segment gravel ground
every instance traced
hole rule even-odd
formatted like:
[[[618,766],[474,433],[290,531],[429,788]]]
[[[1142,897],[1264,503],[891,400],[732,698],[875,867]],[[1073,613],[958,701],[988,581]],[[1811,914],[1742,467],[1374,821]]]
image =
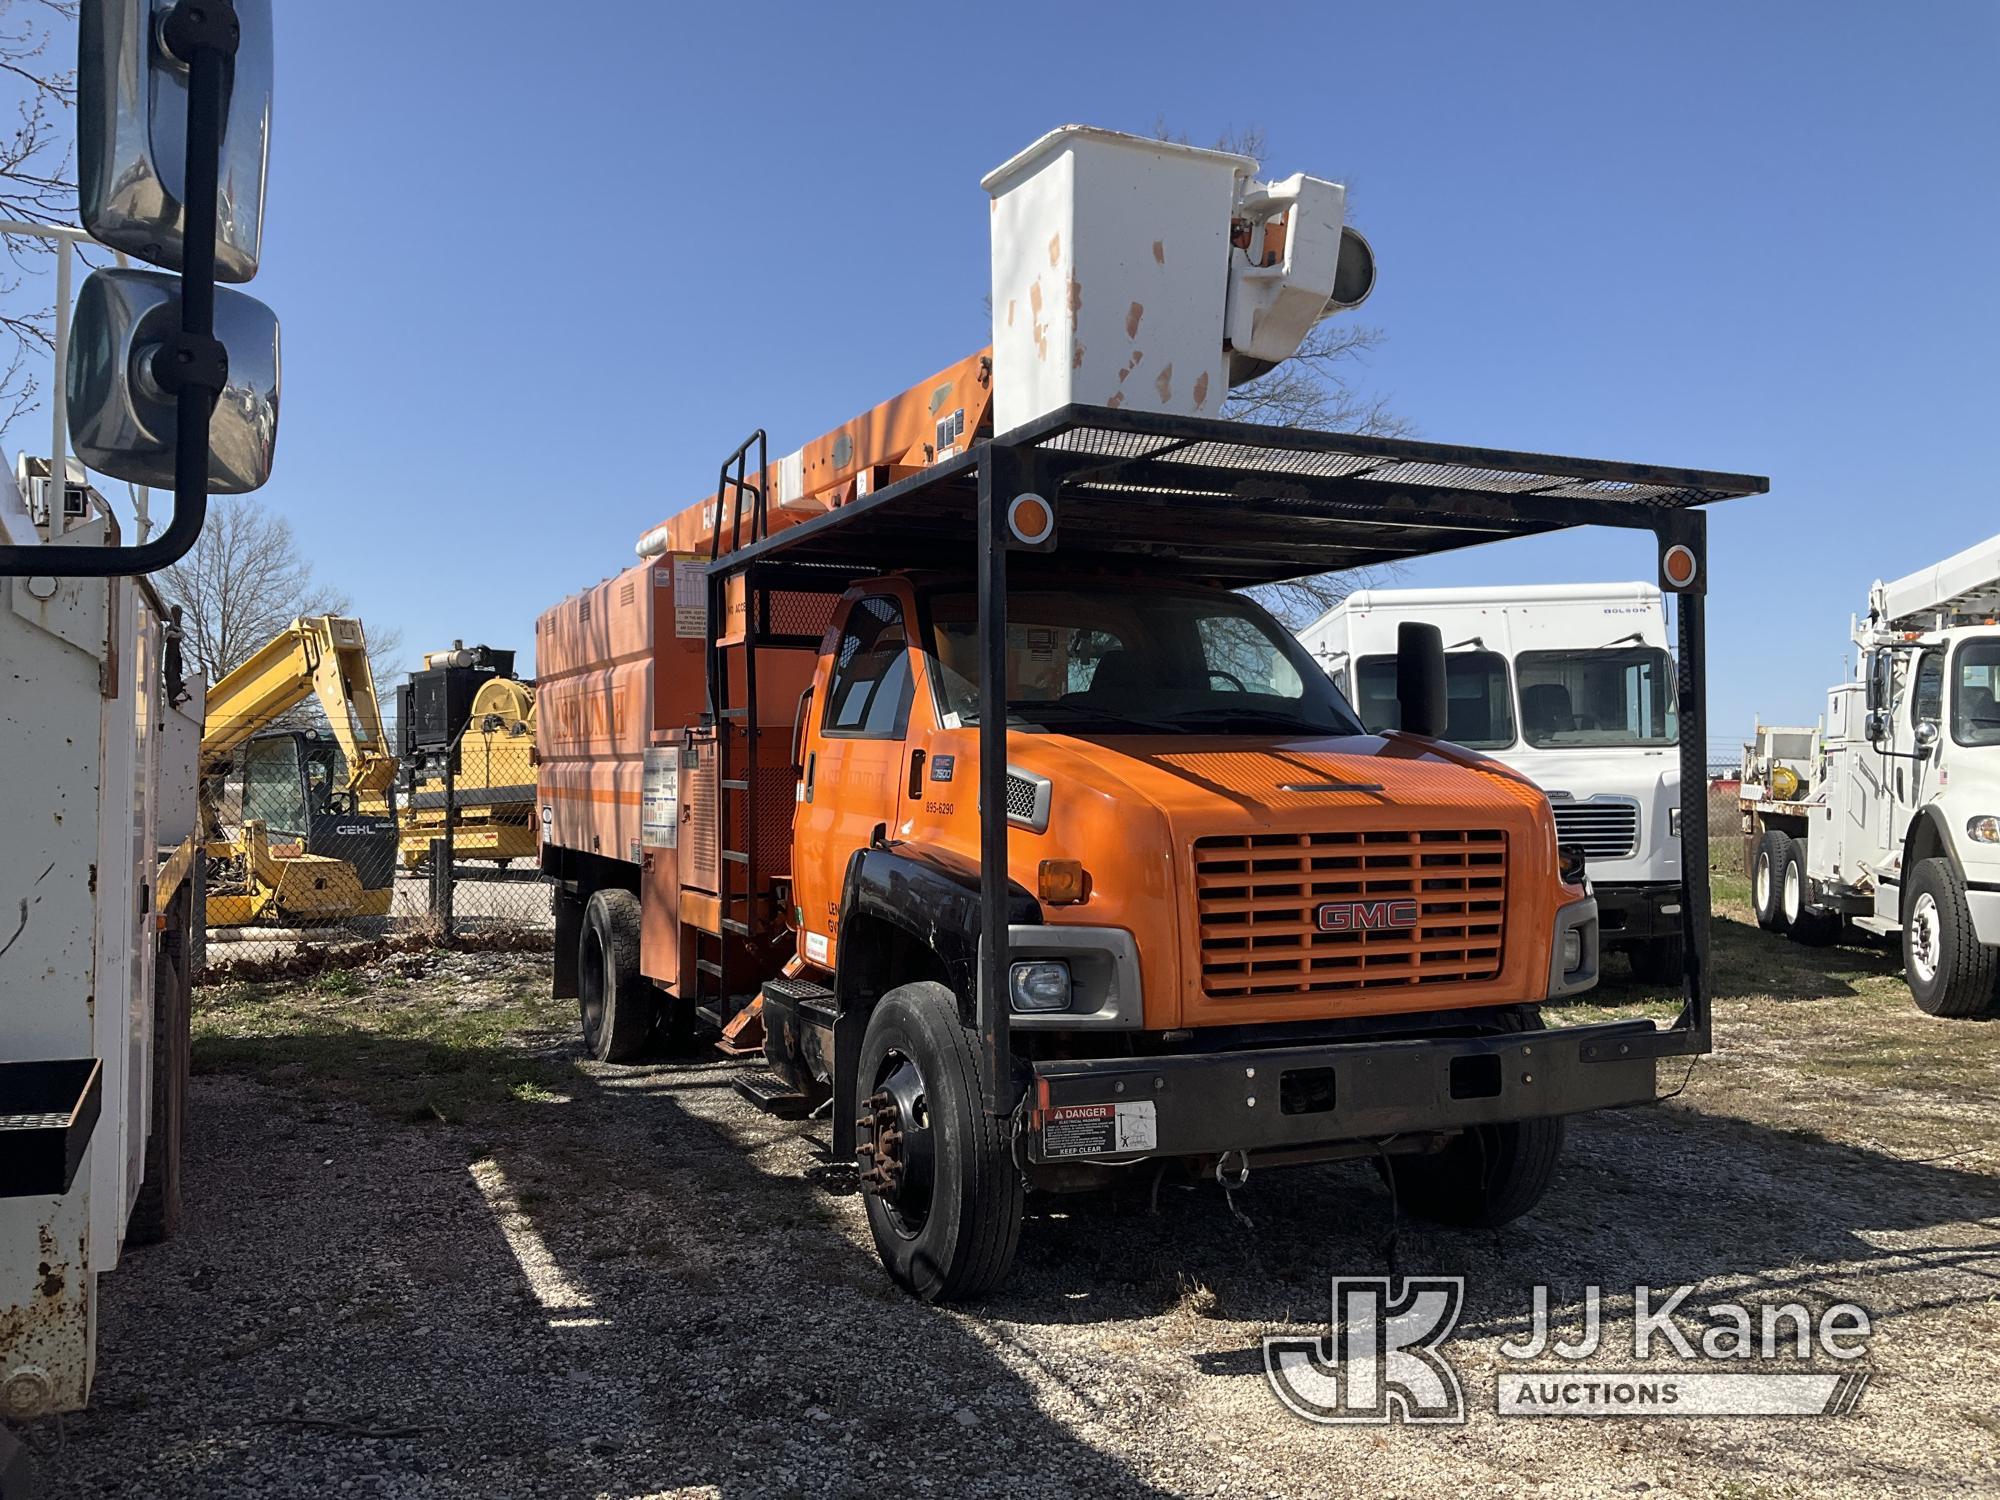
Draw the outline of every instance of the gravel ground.
[[[825,1128],[765,1117],[738,1097],[721,1060],[608,1068],[582,1062],[560,1011],[537,999],[547,962],[518,954],[409,959],[332,984],[211,992],[198,1034],[185,1233],[106,1278],[94,1407],[28,1432],[57,1495],[315,1496],[1008,1494],[1743,1496],[2000,1493],[2000,1030],[1922,1018],[1873,954],[1797,959],[1778,947],[1779,965],[1826,964],[1800,993],[1725,996],[1721,1048],[1672,1105],[1574,1122],[1560,1180],[1535,1214],[1499,1233],[1390,1232],[1389,1200],[1366,1166],[1261,1173],[1230,1208],[1215,1189],[1058,1200],[1031,1216],[1013,1281],[978,1308],[926,1309],[891,1290],[875,1262],[858,1198],[818,1158]],[[1862,1302],[1877,1316],[1866,1399],[1844,1419],[1521,1421],[1493,1414],[1498,1341],[1523,1327],[1533,1283],[1573,1308],[1588,1282],[1606,1287],[1606,1348],[1629,1343],[1629,1287],[1699,1284],[1690,1307],[1727,1297]],[[1262,1375],[1263,1335],[1323,1332],[1328,1275],[1384,1273],[1465,1275],[1468,1308],[1447,1351],[1467,1381],[1471,1422],[1454,1428],[1311,1426],[1281,1409]],[[1915,1109],[1923,1085],[1870,1057],[1867,1087],[1823,1059],[1832,1014],[1846,1037],[1878,1035],[1981,1058],[1943,1111]]]

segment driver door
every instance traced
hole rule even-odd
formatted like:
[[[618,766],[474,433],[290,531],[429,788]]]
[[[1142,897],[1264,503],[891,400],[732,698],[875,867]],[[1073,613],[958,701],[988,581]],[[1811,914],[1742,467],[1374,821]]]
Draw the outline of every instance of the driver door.
[[[808,712],[802,774],[794,820],[794,882],[800,929],[800,952],[812,963],[832,967],[846,869],[851,856],[893,825],[904,780],[904,753],[915,677],[906,598],[887,588],[850,597],[836,627],[834,649],[822,658]]]
[[[1898,699],[1892,713],[1889,749],[1884,770],[1888,794],[1884,799],[1885,851],[1892,861],[1901,849],[1913,816],[1924,800],[1936,751],[1939,724],[1942,717],[1945,653],[1940,648],[1927,648],[1918,654],[1898,680]]]

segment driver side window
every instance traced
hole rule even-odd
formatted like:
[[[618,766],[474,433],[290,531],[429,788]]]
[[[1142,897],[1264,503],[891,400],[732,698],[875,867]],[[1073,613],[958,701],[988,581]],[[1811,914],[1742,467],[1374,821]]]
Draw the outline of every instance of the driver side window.
[[[1937,723],[1942,715],[1944,675],[1944,653],[1933,648],[1923,653],[1918,664],[1911,700],[1911,722],[1913,728],[1926,722]]]
[[[823,733],[864,738],[900,738],[905,731],[912,694],[908,641],[900,605],[893,597],[875,596],[858,600],[850,612],[839,645],[822,722]]]

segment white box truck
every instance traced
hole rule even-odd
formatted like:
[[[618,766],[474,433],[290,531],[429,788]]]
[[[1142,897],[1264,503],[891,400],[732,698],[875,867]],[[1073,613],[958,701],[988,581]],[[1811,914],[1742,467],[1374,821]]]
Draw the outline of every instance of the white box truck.
[[[1678,980],[1683,968],[1675,677],[1661,592],[1654,584],[1633,583],[1356,591],[1299,634],[1373,733],[1398,728],[1395,655],[1398,626],[1406,620],[1439,625],[1447,652],[1448,740],[1506,763],[1533,779],[1550,798],[1560,838],[1583,848],[1600,910],[1602,945],[1626,952],[1636,976],[1660,982]]]
[[[1868,932],[1901,937],[1907,982],[1919,1007],[1934,1016],[2000,1016],[2000,678],[2000,536],[1906,577],[1872,585],[1867,616],[1853,621],[1854,676],[1832,688],[1813,764],[1805,776],[1781,757],[1747,755],[1740,801],[1759,924],[1809,944],[1833,942],[1847,921]]]

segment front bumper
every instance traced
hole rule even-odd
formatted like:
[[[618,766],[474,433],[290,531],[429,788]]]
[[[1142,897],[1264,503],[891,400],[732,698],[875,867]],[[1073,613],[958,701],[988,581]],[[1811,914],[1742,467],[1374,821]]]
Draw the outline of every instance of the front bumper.
[[[1682,889],[1678,881],[1665,883],[1608,884],[1593,880],[1592,889],[1599,906],[1601,942],[1608,947],[1629,942],[1681,936],[1681,921]]]
[[[1200,1156],[1298,1149],[1647,1103],[1656,1098],[1656,1062],[1665,1035],[1645,1020],[1486,1036],[1351,1042],[1163,1057],[1041,1061],[1034,1064],[1027,1143],[1031,1162]]]

